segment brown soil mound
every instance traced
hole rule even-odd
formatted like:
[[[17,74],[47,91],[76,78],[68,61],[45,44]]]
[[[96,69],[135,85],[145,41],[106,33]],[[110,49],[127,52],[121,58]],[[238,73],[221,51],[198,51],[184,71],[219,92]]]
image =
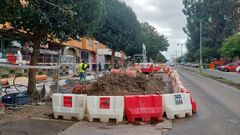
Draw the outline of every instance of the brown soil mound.
[[[104,95],[113,96],[133,95],[137,95],[156,94],[163,94],[165,93],[164,88],[165,90],[165,85],[163,81],[159,78],[150,78],[144,75],[136,78],[131,77],[122,75],[107,74],[102,77],[96,82],[91,85],[88,89],[86,93],[89,95],[104,96]]]

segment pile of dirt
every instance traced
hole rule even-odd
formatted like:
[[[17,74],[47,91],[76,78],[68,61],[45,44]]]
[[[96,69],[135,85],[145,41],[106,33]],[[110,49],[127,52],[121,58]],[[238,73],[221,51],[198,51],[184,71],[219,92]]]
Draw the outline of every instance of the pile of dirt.
[[[165,90],[165,86],[166,86],[162,79],[158,78],[149,77],[145,75],[137,77],[137,78],[122,75],[108,74],[107,74],[102,77],[96,82],[91,85],[86,92],[86,94],[91,95],[102,96],[106,96],[106,95],[110,96],[114,96],[133,95],[138,95],[157,94],[162,94],[166,93]]]

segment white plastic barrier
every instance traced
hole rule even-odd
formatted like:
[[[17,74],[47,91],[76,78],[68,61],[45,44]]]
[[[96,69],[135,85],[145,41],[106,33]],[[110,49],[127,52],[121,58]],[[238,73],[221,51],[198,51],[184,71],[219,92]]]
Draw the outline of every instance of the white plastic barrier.
[[[172,80],[172,85],[173,87],[177,87],[183,84],[182,83],[179,79],[175,79],[177,80]]]
[[[116,123],[121,122],[122,122],[123,118],[124,110],[124,97],[122,96],[88,96],[87,99],[87,116],[89,121],[93,121],[95,119],[100,119],[100,122],[109,122],[109,119],[116,119]]]
[[[179,75],[177,71],[178,70],[174,70],[170,77],[173,79],[174,78],[179,79]]]
[[[174,93],[182,93],[181,90],[182,89],[185,87],[181,84],[180,84],[174,87],[173,88]]]
[[[73,117],[78,118],[76,119],[81,120],[85,117],[86,105],[86,101],[87,95],[83,95],[67,94],[61,94],[55,93],[54,95],[53,93],[52,102],[54,103],[52,103],[54,115],[54,118],[58,118],[59,116],[63,116],[64,119],[68,119],[69,121]]]
[[[175,114],[178,118],[182,118],[186,116],[186,114],[190,116],[192,116],[192,107],[190,98],[190,94],[188,93],[175,93],[173,94],[163,94],[162,97],[163,110],[166,114],[168,119],[173,119],[175,118]]]

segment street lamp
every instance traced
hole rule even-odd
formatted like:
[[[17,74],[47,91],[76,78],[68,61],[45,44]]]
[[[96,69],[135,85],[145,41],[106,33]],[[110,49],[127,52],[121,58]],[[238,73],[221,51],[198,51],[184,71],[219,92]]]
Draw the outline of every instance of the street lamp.
[[[183,46],[184,44],[177,43],[179,44],[176,45],[181,47],[181,58],[183,55]]]
[[[203,29],[202,31],[203,27],[203,23],[207,18],[210,23],[212,20],[213,19],[209,16],[204,16],[206,17],[202,17],[200,18],[196,17],[196,19],[200,24],[200,61],[199,65],[200,69],[200,73],[202,74],[202,68],[203,70],[202,63],[202,33]]]

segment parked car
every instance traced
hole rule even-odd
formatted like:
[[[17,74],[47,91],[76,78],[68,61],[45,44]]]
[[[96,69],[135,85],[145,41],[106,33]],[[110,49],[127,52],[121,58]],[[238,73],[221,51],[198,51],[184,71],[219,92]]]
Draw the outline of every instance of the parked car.
[[[174,63],[170,63],[169,66],[174,67],[176,65]]]
[[[222,69],[223,66],[217,66],[218,71],[219,70],[223,70]]]
[[[235,72],[237,67],[240,66],[240,61],[239,61],[225,65],[221,67],[221,70],[227,72]]]
[[[199,68],[199,64],[192,64],[191,67]]]
[[[192,63],[185,63],[187,64],[183,64],[186,66],[191,67]]]
[[[240,66],[239,66],[236,68],[236,72],[239,72],[240,74]]]

